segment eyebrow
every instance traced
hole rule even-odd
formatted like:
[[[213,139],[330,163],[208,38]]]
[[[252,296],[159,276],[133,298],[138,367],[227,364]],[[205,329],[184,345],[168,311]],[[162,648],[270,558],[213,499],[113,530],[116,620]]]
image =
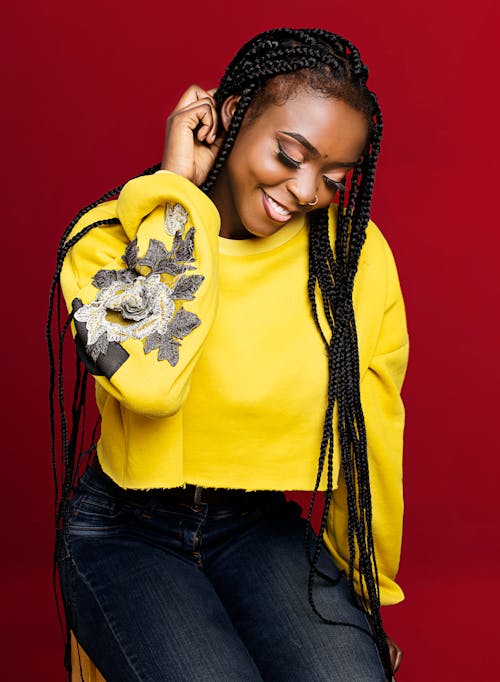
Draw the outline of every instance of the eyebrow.
[[[307,150],[313,155],[317,157],[321,155],[319,152],[304,136],[299,133],[294,132],[290,131],[279,131],[279,132],[296,140]],[[359,159],[352,162],[333,162],[335,166],[342,167],[346,167],[346,168],[355,166],[359,163]]]

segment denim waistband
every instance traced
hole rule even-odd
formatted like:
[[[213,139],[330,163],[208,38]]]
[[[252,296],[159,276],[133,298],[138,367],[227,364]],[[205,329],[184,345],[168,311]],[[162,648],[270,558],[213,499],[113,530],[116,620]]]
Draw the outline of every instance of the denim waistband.
[[[206,505],[213,507],[233,507],[239,509],[252,509],[262,507],[267,507],[287,503],[283,491],[247,491],[240,489],[233,489],[205,487],[187,483],[185,487],[138,489],[124,489],[117,484],[103,471],[96,457],[81,478],[81,484],[85,487],[110,494],[120,498],[126,498],[141,504],[154,496],[161,504],[188,506],[194,508]]]

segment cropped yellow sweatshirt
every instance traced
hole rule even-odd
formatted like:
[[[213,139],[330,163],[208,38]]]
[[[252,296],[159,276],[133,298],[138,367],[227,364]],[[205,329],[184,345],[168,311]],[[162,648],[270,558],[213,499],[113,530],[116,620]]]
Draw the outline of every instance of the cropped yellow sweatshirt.
[[[103,419],[97,453],[103,470],[123,488],[170,488],[190,483],[203,486],[246,489],[313,490],[326,405],[327,359],[323,343],[314,324],[307,295],[308,257],[308,228],[305,217],[294,219],[270,237],[234,241],[219,237],[220,218],[212,201],[191,182],[172,173],[161,172],[127,182],[116,201],[104,203],[86,214],[73,230],[72,237],[93,222],[116,217],[120,223],[94,227],[68,252],[60,280],[68,308],[74,312],[74,333],[79,353],[96,380],[96,400]],[[379,229],[370,221],[355,281],[354,298],[360,357],[361,395],[367,430],[374,531],[382,604],[396,603],[404,597],[395,579],[399,561],[403,510],[402,483],[402,437],[404,418],[400,390],[406,368],[408,345],[404,308],[393,256]],[[345,487],[336,450],[334,478],[335,491],[324,540],[338,565],[347,571],[347,516]],[[334,239],[335,209],[330,214]]]

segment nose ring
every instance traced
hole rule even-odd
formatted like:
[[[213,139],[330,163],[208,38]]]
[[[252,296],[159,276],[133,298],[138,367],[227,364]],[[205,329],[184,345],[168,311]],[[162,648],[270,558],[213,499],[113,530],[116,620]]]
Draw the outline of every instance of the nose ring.
[[[311,202],[307,202],[307,205],[311,206],[315,206],[318,203],[319,199],[318,195],[316,193],[315,196],[315,200]]]

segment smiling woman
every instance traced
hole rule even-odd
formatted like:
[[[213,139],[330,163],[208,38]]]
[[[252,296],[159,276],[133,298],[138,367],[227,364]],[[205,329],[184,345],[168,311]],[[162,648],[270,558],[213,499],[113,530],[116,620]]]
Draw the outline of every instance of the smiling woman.
[[[239,239],[251,236],[269,236],[295,215],[304,214],[314,209],[327,207],[332,201],[338,189],[342,188],[346,173],[356,165],[366,144],[368,128],[366,114],[355,110],[345,102],[301,89],[283,105],[269,104],[261,115],[244,120],[231,153],[210,194],[219,209],[221,220],[221,236]],[[221,115],[222,124],[227,130],[238,99],[230,96],[223,105]]]
[[[62,412],[62,477],[58,502],[56,551],[69,641],[71,630],[109,682],[184,680],[384,681],[399,668],[402,653],[383,630],[379,605],[400,602],[404,595],[395,581],[399,560],[402,520],[401,453],[404,413],[400,398],[408,347],[404,308],[393,258],[383,236],[369,218],[382,126],[376,98],[366,85],[367,71],[352,43],[327,31],[279,29],[259,35],[240,49],[215,90],[190,85],[168,118],[162,163],[81,211],[62,237],[52,295],[60,280],[80,360],[70,429]],[[94,459],[79,478],[81,420],[87,373],[94,374],[102,425]],[[283,497],[286,490],[312,491],[307,520],[297,505]],[[325,492],[318,534],[312,531],[311,518],[318,491]]]

